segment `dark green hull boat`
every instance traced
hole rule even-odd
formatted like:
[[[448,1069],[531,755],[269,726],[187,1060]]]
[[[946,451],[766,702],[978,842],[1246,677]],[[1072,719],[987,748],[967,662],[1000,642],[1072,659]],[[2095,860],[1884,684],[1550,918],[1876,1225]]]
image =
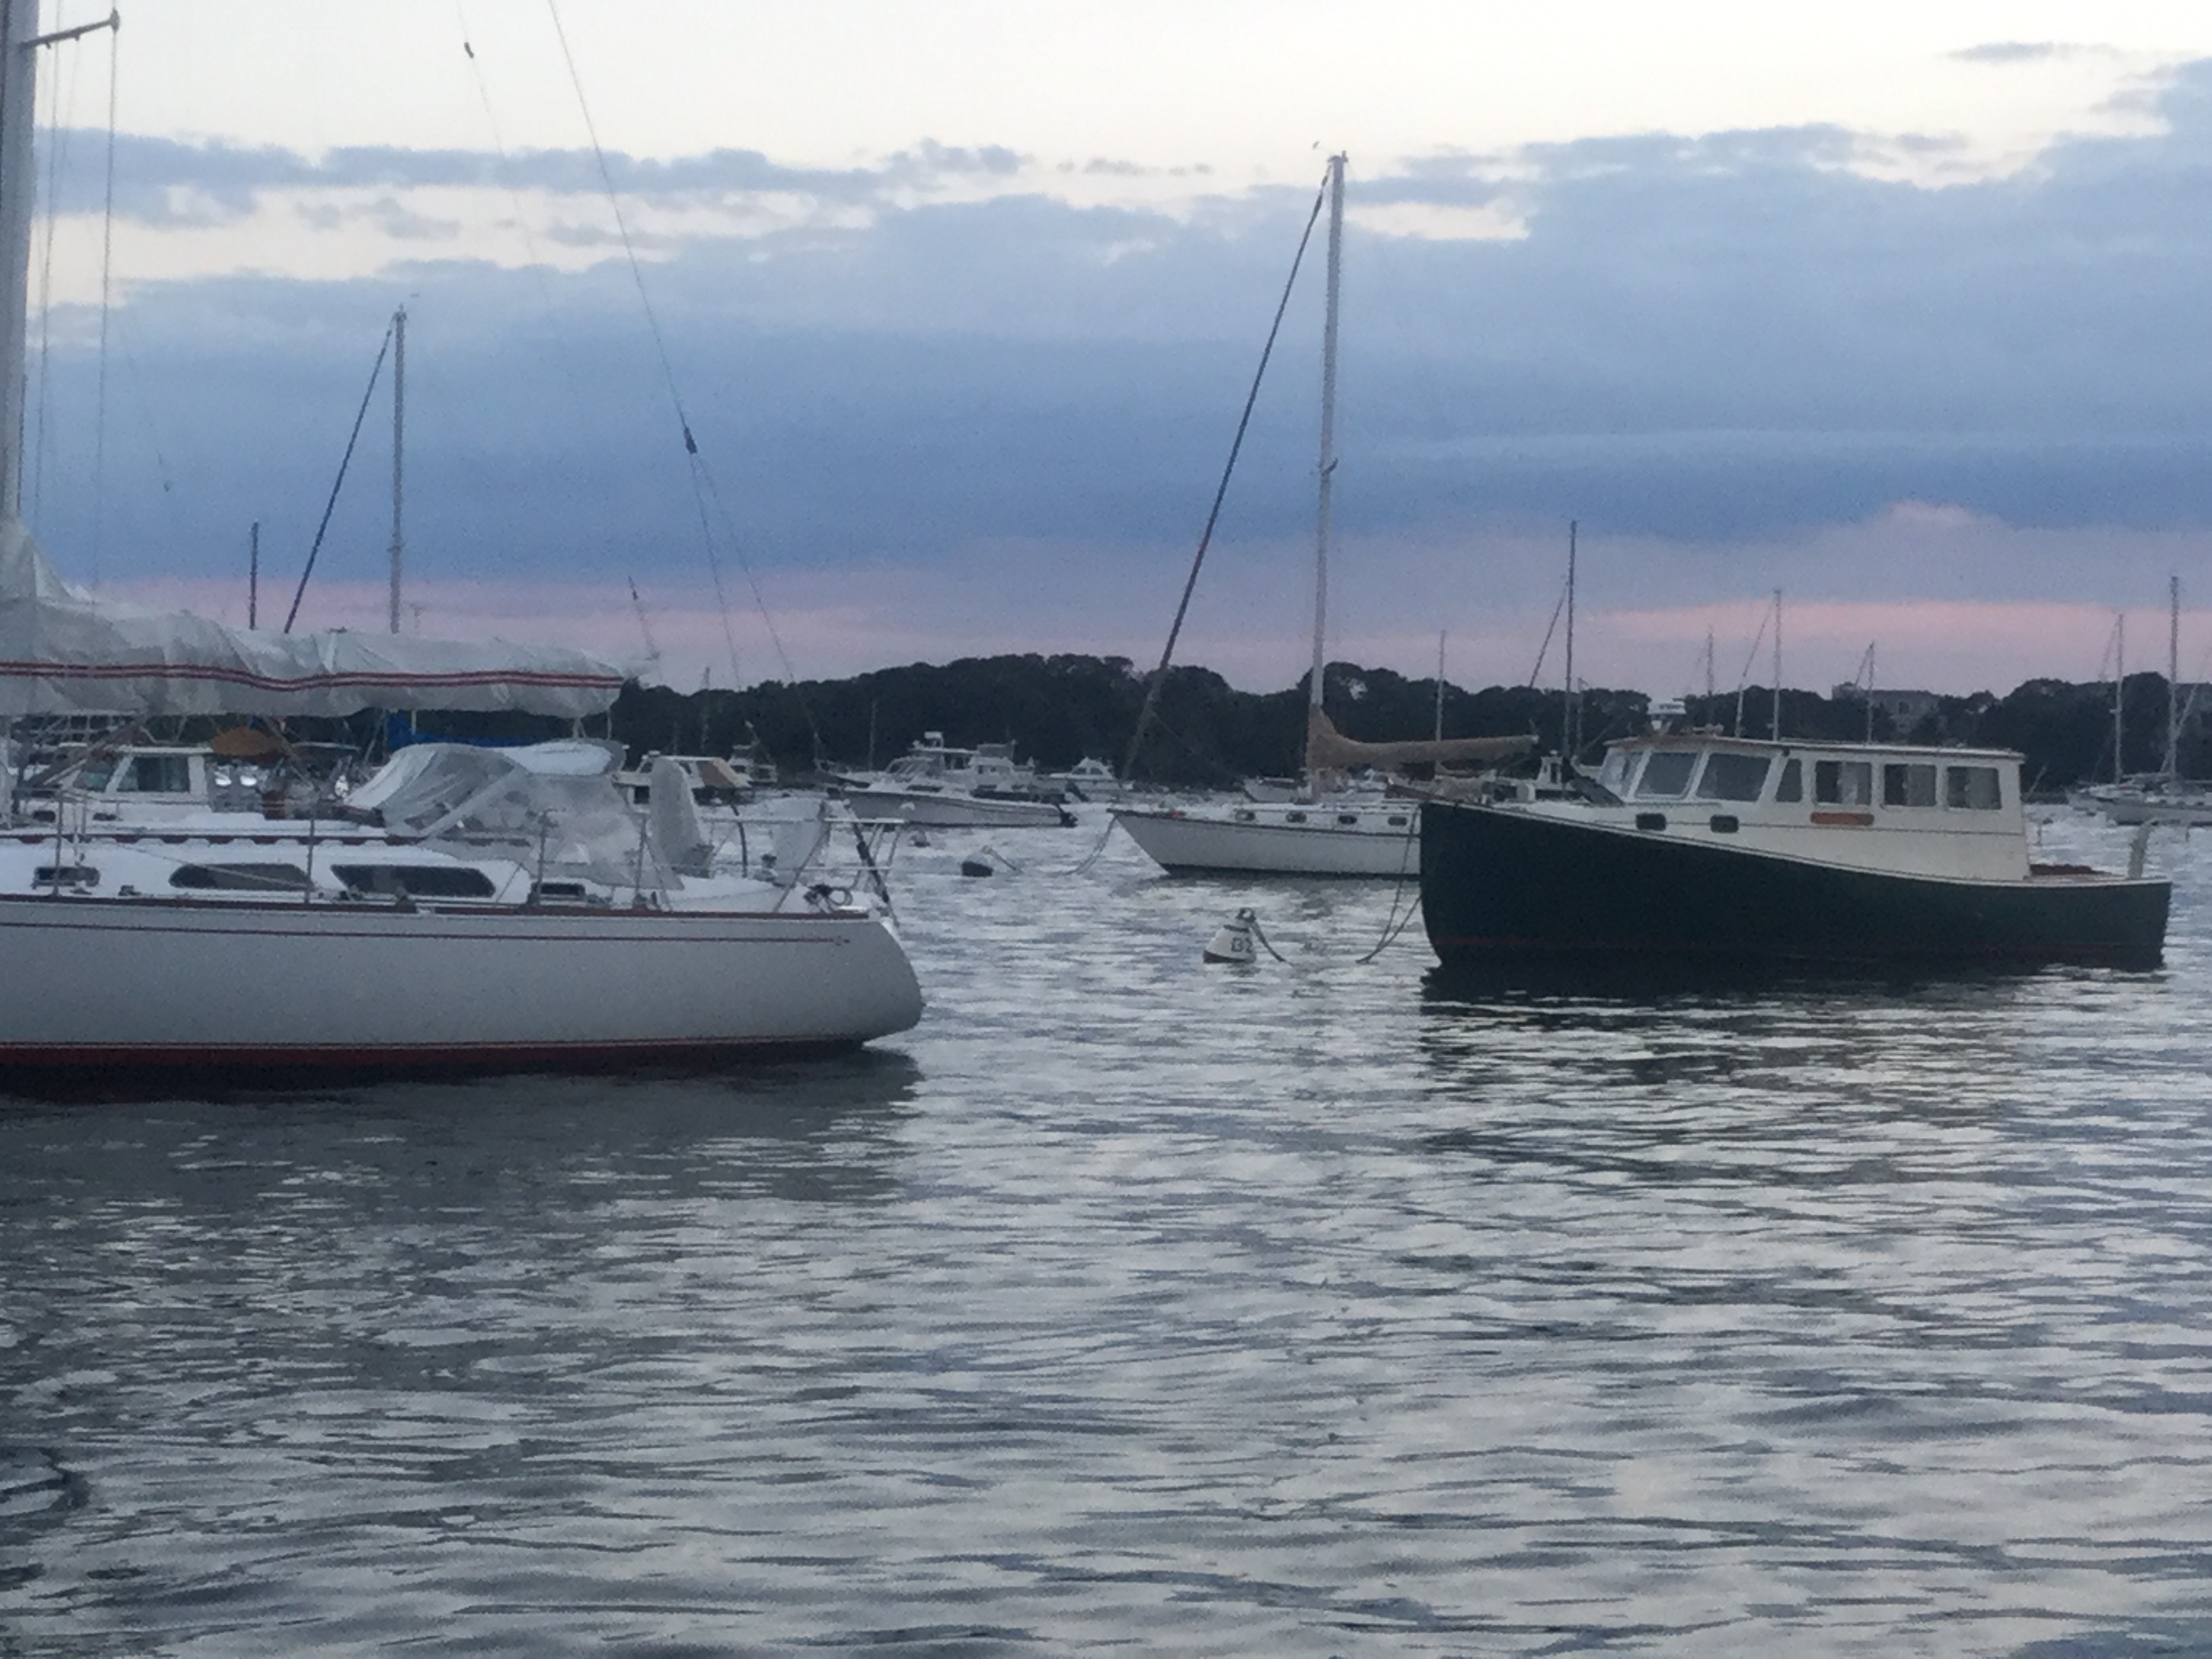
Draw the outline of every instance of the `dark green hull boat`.
[[[1504,808],[1431,801],[1422,805],[1419,877],[1425,925],[1432,947],[1448,968],[1533,962],[1777,963],[1844,968],[1877,964],[2007,964],[2068,961],[2148,969],[2160,962],[2172,888],[2165,878],[2115,877],[2069,867],[2040,869],[2023,881],[1960,879],[1873,871],[1647,833],[1623,825]]]

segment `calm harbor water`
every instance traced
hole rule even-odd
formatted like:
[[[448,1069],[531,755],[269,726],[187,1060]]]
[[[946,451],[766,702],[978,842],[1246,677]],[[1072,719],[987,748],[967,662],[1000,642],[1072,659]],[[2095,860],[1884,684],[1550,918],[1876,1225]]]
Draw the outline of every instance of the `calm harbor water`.
[[[921,1029],[857,1059],[717,1077],[504,1080],[70,1106],[0,1099],[0,1654],[563,1653],[1241,1654],[1705,1653],[2125,1655],[2212,1649],[2212,840],[2162,836],[2152,853],[2179,881],[2166,971],[1571,995],[1434,986],[1419,926],[1369,963],[1394,908],[1389,886],[1161,881],[1125,842],[1073,878],[1091,830],[959,836],[900,856],[902,915],[932,1006]],[[1213,925],[1249,902],[1287,962],[1201,968]],[[2118,835],[2061,814],[2043,855],[2124,860]],[[959,879],[957,854],[988,840],[1023,862],[992,881]]]

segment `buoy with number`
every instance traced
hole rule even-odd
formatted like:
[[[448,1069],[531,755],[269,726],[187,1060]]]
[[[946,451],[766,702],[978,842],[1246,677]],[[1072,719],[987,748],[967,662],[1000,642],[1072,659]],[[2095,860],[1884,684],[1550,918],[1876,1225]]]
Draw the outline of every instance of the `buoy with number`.
[[[1205,963],[1252,965],[1255,961],[1255,937],[1257,916],[1250,908],[1238,909],[1234,917],[1222,925],[1206,948],[1202,958]]]

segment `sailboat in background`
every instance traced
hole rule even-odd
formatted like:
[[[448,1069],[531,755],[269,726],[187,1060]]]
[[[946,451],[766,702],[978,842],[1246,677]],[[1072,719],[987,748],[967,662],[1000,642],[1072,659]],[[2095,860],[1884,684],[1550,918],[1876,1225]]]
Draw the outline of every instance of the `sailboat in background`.
[[[1491,763],[1528,750],[1534,739],[1520,737],[1370,744],[1345,738],[1323,709],[1328,556],[1334,470],[1334,429],[1341,263],[1345,155],[1331,156],[1326,181],[1329,209],[1311,662],[1302,780],[1291,799],[1247,801],[1221,807],[1182,809],[1124,806],[1114,808],[1114,818],[1147,855],[1171,872],[1400,878],[1412,875],[1418,866],[1416,815],[1407,801],[1345,791],[1342,780],[1352,769],[1430,763]]]
[[[378,818],[284,826],[283,833],[155,833],[57,810],[52,826],[0,831],[0,953],[9,989],[0,1000],[0,1077],[80,1084],[121,1068],[217,1072],[585,1066],[849,1046],[913,1025],[922,1005],[912,969],[884,913],[842,887],[716,872],[674,767],[655,794],[655,835],[616,793],[611,747],[574,742],[507,759],[450,744],[410,748],[386,769]],[[621,668],[569,651],[356,634],[274,635],[105,602],[61,580],[21,521],[21,422],[36,64],[40,38],[37,0],[0,0],[0,720],[97,709],[136,714],[343,715],[366,708],[513,709],[575,719],[608,708],[625,679]]]
[[[2072,792],[2069,799],[2102,811],[2110,822],[2118,825],[2170,824],[2185,827],[2212,825],[2212,788],[2179,776],[2179,739],[2197,694],[2193,690],[2185,705],[2179,677],[2179,580],[2176,575],[2169,582],[2169,643],[2167,730],[2162,764],[2158,773],[2132,777],[2120,775],[2121,703],[2124,678],[2121,667],[2116,666],[2114,718],[2115,781]]]

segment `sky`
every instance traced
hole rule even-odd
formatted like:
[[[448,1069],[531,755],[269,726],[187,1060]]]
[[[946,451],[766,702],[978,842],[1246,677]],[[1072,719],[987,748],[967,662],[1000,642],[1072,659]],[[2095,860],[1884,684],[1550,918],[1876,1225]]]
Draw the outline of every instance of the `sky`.
[[[319,526],[392,311],[407,307],[407,628],[566,641],[624,657],[681,689],[1024,649],[1157,658],[1329,152],[1349,155],[1329,654],[1471,684],[1559,679],[1560,642],[1543,649],[1576,526],[1579,675],[1667,695],[1771,678],[1772,593],[1782,590],[1785,681],[1822,688],[1852,678],[1872,644],[1879,683],[1960,691],[2106,673],[2121,611],[2130,669],[2163,665],[2167,577],[2182,579],[2184,675],[2212,675],[2211,7],[2169,3],[1376,3],[1351,13],[1303,0],[678,3],[674,0],[135,0],[120,29],[43,54],[26,516],[65,575],[112,593],[246,620],[249,527],[260,524],[262,620],[281,619]],[[1292,684],[1309,653],[1322,270],[1317,246],[1301,267],[1178,653],[1255,690]],[[374,393],[300,609],[301,626],[384,626],[392,446],[388,365]],[[46,0],[48,28],[104,15],[106,2]],[[114,214],[105,214],[112,85]]]

